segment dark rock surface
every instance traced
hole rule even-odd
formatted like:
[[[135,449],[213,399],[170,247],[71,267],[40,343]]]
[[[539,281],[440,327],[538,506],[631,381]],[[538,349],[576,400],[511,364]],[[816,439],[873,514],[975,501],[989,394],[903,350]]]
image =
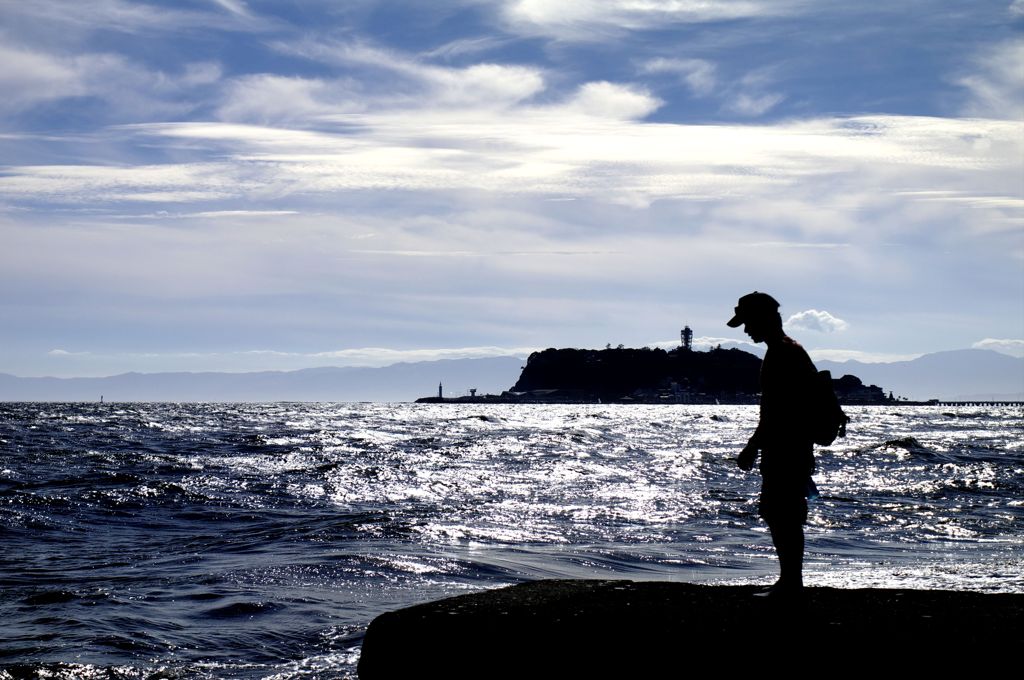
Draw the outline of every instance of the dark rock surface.
[[[677,677],[703,672],[767,671],[776,669],[799,675],[845,674],[852,670],[869,670],[884,677],[895,669],[911,670],[969,668],[981,673],[998,659],[1015,659],[1024,638],[1024,595],[913,590],[808,588],[799,600],[755,596],[759,589],[752,586],[707,586],[682,583],[582,580],[556,580],[533,582],[436,601],[380,615],[368,627],[359,664],[360,679],[432,677],[457,678],[538,678],[555,677],[616,678]]]

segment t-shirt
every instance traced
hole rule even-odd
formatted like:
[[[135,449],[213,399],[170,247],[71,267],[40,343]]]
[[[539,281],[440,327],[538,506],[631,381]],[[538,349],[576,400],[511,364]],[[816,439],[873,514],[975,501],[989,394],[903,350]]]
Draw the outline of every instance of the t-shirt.
[[[804,477],[813,471],[813,444],[808,430],[809,404],[815,393],[816,368],[803,347],[790,337],[784,336],[782,342],[769,347],[762,363],[760,375],[761,393],[759,424],[754,436],[761,453],[761,471]]]

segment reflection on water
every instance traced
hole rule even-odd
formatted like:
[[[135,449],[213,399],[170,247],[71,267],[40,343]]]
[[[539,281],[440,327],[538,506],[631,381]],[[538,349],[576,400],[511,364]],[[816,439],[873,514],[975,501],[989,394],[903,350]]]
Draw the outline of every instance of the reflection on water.
[[[732,460],[756,423],[755,406],[583,406],[355,404],[181,405],[0,404],[0,442],[10,454],[0,465],[0,523],[7,557],[0,568],[0,615],[5,620],[4,661],[69,676],[149,672],[161,668],[196,676],[342,677],[353,670],[364,625],[382,611],[461,592],[536,578],[613,578],[756,582],[773,579],[776,567],[770,541],[756,516],[757,477],[739,472]],[[808,532],[807,582],[813,585],[911,587],[1023,592],[1024,416],[1020,408],[867,407],[851,410],[850,436],[818,452],[820,501],[814,502]]]

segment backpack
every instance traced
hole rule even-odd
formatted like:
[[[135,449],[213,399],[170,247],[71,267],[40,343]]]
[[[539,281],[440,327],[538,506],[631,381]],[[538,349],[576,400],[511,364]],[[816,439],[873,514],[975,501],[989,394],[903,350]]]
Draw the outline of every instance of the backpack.
[[[824,446],[831,445],[837,437],[846,437],[846,425],[849,419],[840,406],[834,389],[830,371],[826,370],[817,371],[814,382],[812,397],[810,401],[810,414],[809,423],[811,439],[816,444]]]

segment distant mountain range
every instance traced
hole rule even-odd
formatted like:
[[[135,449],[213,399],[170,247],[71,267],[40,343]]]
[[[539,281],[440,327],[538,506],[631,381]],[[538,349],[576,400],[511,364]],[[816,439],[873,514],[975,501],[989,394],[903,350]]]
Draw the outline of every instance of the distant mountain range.
[[[513,357],[498,357],[394,364],[383,368],[328,367],[297,370],[238,373],[130,373],[100,378],[24,378],[0,373],[0,401],[99,401],[101,394],[106,401],[340,401],[408,401],[437,394],[438,383],[443,383],[445,396],[459,396],[476,387],[479,394],[504,392],[517,382],[526,360]],[[1024,358],[1015,358],[988,350],[956,350],[925,355],[912,361],[877,363],[820,361],[817,368],[830,370],[836,378],[853,373],[866,384],[874,384],[895,395],[915,400],[938,398],[946,400],[1024,400]]]
[[[888,363],[866,363],[855,361],[838,362],[824,361],[816,362],[817,368],[830,370],[835,378],[847,373],[857,375],[864,383],[877,384],[895,395],[915,400],[929,399],[994,401],[1005,400],[1024,401],[1024,358],[1016,358],[989,350],[970,349],[939,352],[925,355],[914,360]]]
[[[235,373],[204,372],[128,373],[108,377],[86,378],[24,378],[0,373],[0,401],[100,401],[101,394],[106,401],[212,401],[225,402],[302,401],[373,402],[411,401],[422,396],[437,395],[438,383],[443,383],[445,395],[463,395],[475,387],[482,393],[499,393],[515,383],[526,360],[513,357],[494,357],[394,364],[380,368],[358,367],[327,367],[296,370]]]

